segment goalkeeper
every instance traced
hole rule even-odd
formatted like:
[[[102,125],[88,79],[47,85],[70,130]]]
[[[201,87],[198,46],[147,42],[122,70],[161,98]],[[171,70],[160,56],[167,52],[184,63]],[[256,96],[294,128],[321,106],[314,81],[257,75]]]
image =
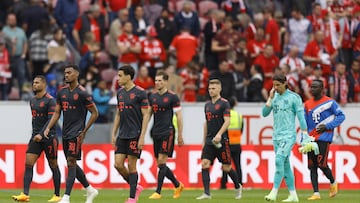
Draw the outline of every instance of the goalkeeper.
[[[308,167],[310,171],[311,180],[314,194],[307,199],[310,200],[316,200],[320,199],[320,195],[318,185],[318,176],[317,169],[320,168],[324,174],[330,181],[330,188],[329,197],[333,197],[338,193],[337,184],[333,176],[332,172],[327,163],[328,154],[329,150],[329,146],[333,139],[334,132],[334,128],[338,127],[345,119],[345,116],[337,103],[333,99],[323,95],[324,87],[322,80],[313,80],[311,87],[312,98],[305,102],[305,117],[308,127],[309,135],[314,138],[318,146],[319,155],[313,152],[308,152]],[[307,147],[309,149],[308,145],[304,145],[304,152],[307,152]]]
[[[287,88],[286,76],[282,74],[277,74],[273,76],[273,88],[270,92],[268,100],[262,110],[262,115],[265,117],[269,115],[273,110],[273,117],[274,121],[273,128],[273,137],[272,137],[275,153],[275,164],[276,168],[274,178],[274,183],[271,192],[264,197],[268,201],[276,201],[278,190],[283,178],[284,178],[290,194],[287,199],[283,200],[283,202],[298,202],[299,200],[295,189],[294,178],[290,165],[289,157],[296,140],[295,116],[299,121],[302,134],[307,134],[307,127],[304,115],[304,110],[301,97]]]

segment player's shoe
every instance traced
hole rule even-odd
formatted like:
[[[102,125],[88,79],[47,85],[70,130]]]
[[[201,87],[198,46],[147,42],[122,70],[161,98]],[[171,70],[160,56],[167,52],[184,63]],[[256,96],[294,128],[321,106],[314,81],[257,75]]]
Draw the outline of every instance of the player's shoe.
[[[184,188],[184,184],[180,182],[179,186],[176,188],[174,190],[173,198],[176,199],[180,197],[181,196],[181,192],[182,192]]]
[[[307,198],[307,200],[320,200],[321,198],[319,194],[313,194],[313,195]]]
[[[20,195],[13,195],[12,198],[13,199],[16,201],[23,202],[29,202],[30,200],[30,196],[27,195],[22,192],[21,191]]]
[[[62,199],[61,198],[60,196],[57,196],[54,194],[51,199],[48,200],[48,202],[58,202]]]
[[[86,198],[86,202],[84,203],[92,203],[94,199],[98,196],[98,192],[99,193],[97,189],[93,188],[88,190],[87,191]]]
[[[335,183],[334,183],[330,185],[330,189],[329,196],[330,198],[335,197],[338,192],[338,185],[336,181]]]
[[[124,202],[127,203],[136,203],[137,200],[134,198],[129,198]]]
[[[235,190],[235,199],[241,199],[242,195],[242,185],[240,185],[240,188],[236,189]]]
[[[211,196],[207,194],[203,193],[202,195],[196,198],[198,200],[211,199]]]
[[[144,189],[141,185],[138,184],[136,188],[135,198],[136,202],[139,198],[141,193]]]
[[[298,196],[295,194],[296,195],[292,195],[290,194],[287,199],[282,200],[282,202],[299,202]]]
[[[150,197],[149,195],[149,199],[161,199],[161,194],[157,193],[158,192],[154,192]]]
[[[264,200],[271,201],[276,201],[277,195],[275,192],[271,191],[269,194],[264,197],[266,199]]]
[[[62,198],[58,203],[70,203],[70,201],[71,200],[67,199],[66,200]]]

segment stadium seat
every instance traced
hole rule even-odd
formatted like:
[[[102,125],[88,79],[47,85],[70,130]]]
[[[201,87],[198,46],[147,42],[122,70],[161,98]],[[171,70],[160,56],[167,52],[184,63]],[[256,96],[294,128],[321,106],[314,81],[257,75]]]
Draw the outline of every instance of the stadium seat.
[[[176,11],[179,12],[182,10],[183,5],[186,0],[180,0],[176,2]],[[196,4],[193,2],[188,2],[191,3],[192,10],[195,11],[196,11]]]
[[[198,12],[199,10],[199,16],[204,17],[210,9],[218,9],[218,5],[214,2],[209,0],[205,0],[198,3],[199,7]]]

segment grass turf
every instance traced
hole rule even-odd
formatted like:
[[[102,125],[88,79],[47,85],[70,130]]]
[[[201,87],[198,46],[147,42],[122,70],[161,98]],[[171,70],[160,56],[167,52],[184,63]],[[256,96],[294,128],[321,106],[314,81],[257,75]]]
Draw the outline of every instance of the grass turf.
[[[218,203],[233,202],[250,203],[265,202],[264,197],[270,190],[252,189],[244,189],[242,199],[238,200],[234,200],[234,192],[232,189],[224,190],[211,190],[212,196],[212,200],[195,200],[196,197],[202,194],[202,190],[184,190],[180,198],[176,199],[172,199],[173,191],[165,188],[162,192],[162,199],[158,200],[151,200],[147,198],[155,191],[153,190],[144,190],[139,199],[138,202],[155,203],[190,203],[209,202]],[[333,198],[328,198],[328,191],[322,189],[321,194],[323,199],[315,201],[317,203],[322,202],[331,203],[331,202],[338,203],[343,202],[350,203],[360,203],[360,192],[356,190],[340,190],[337,196]],[[128,190],[113,190],[106,189],[102,190],[99,190],[99,195],[94,201],[94,203],[123,203],[127,199],[129,192]],[[44,190],[32,189],[30,192],[30,202],[37,203],[47,202],[47,201],[52,195],[52,190]],[[0,203],[5,203],[14,202],[10,196],[19,194],[22,190],[8,190],[0,189]],[[80,189],[74,189],[71,196],[71,203],[84,203],[86,198],[85,195],[85,191]],[[298,195],[301,202],[312,202],[305,199],[312,193],[310,190],[298,190]],[[286,189],[280,189],[277,202],[281,202],[281,200],[286,198],[288,193]]]

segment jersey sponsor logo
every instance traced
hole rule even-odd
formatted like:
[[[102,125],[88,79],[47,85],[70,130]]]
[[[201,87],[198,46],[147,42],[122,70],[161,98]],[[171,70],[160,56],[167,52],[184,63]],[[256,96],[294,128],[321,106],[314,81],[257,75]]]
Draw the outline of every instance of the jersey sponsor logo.
[[[73,95],[73,99],[76,100],[78,100],[79,96],[77,93]]]
[[[319,123],[320,119],[320,114],[319,113],[315,113],[315,111],[312,115],[312,120],[313,118],[314,123]]]
[[[36,117],[36,110],[32,110],[31,113],[32,111],[32,116],[33,118]]]
[[[209,122],[212,118],[212,113],[210,112],[206,112],[206,118]]]
[[[123,111],[123,110],[125,106],[124,102],[119,102],[118,105],[119,110],[122,111]]]

